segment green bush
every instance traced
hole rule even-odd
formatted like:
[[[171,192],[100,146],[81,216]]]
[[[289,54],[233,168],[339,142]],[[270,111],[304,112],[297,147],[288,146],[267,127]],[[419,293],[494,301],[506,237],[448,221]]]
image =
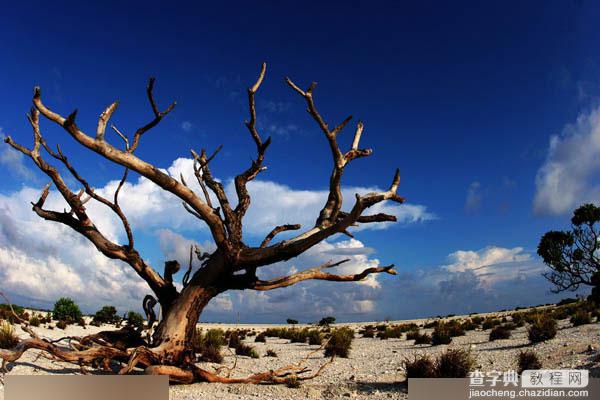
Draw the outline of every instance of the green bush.
[[[308,331],[308,341],[309,345],[321,345],[323,340],[323,336],[322,335],[317,329],[313,329],[313,330]]]
[[[33,315],[29,320],[29,325],[30,325],[34,327],[39,327],[41,323],[41,322],[40,318],[36,315]]]
[[[61,298],[55,303],[53,311],[53,316],[54,320],[63,321],[68,324],[75,323],[83,316],[77,304],[70,298]]]
[[[570,321],[573,325],[574,326],[578,326],[586,324],[590,324],[592,322],[591,318],[590,313],[582,309],[579,309],[572,315]]]
[[[336,318],[332,316],[328,316],[321,319],[318,324],[320,325],[318,326],[327,326],[332,324],[335,322]]]
[[[286,321],[288,324],[292,324],[293,325],[298,324],[298,320],[288,318]]]
[[[111,324],[115,323],[119,321],[119,317],[117,315],[117,311],[114,306],[106,305],[96,312],[93,318],[93,321],[100,324],[104,323],[105,324]]]
[[[60,320],[56,323],[56,327],[63,330],[66,329],[67,325],[66,321],[62,320]]]
[[[220,352],[221,347],[227,343],[226,340],[224,331],[220,329],[210,329],[203,335],[202,330],[197,328],[192,343],[194,352],[200,354],[199,360],[205,362],[222,363],[223,358]]]
[[[331,336],[325,348],[325,356],[328,357],[333,356],[337,356],[347,358],[350,352],[352,342],[354,335],[354,331],[347,327],[342,327],[332,331]]]
[[[296,329],[291,329],[290,335],[290,339],[292,343],[306,343],[306,342],[308,338],[308,329],[300,329],[302,330]]]
[[[473,368],[475,362],[470,353],[461,349],[449,349],[440,355],[436,364],[436,376],[442,378],[465,378]]]
[[[534,351],[530,350],[526,350],[519,353],[517,362],[518,366],[518,373],[521,374],[525,370],[536,370],[542,368],[542,364],[537,355]]]
[[[140,313],[133,311],[129,311],[126,316],[127,322],[128,325],[133,327],[137,329],[143,329],[144,322],[144,318],[143,317]]]
[[[19,321],[15,316],[11,310],[10,306],[7,304],[0,304],[0,320],[5,320],[11,323],[15,323]],[[12,305],[13,310],[18,317],[22,319],[28,319],[25,316],[25,311],[23,307],[16,305]]]
[[[19,340],[15,333],[13,328],[9,321],[0,321],[0,348],[5,349],[12,349],[18,344]]]
[[[433,345],[451,344],[452,337],[448,328],[446,324],[440,323],[435,327],[433,332],[431,336],[431,341]]]
[[[541,314],[536,317],[528,328],[528,336],[529,340],[533,343],[537,343],[545,341],[551,339],[555,337],[557,332],[557,325],[556,321],[549,316],[545,314]]]
[[[511,331],[504,326],[502,325],[498,325],[500,326],[495,326],[491,331],[489,336],[489,340],[492,341],[502,339],[509,339],[511,335]]]

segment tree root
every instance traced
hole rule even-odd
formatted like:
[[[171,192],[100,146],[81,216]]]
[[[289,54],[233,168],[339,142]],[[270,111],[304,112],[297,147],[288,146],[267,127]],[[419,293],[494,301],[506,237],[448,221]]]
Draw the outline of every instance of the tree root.
[[[261,383],[284,384],[293,378],[298,381],[313,379],[319,375],[325,367],[334,361],[334,357],[320,366],[318,370],[311,375],[300,376],[311,371],[304,365],[312,355],[323,349],[326,343],[311,352],[297,364],[285,366],[278,369],[254,374],[241,378],[230,377],[237,364],[237,357],[232,367],[224,367],[212,372],[203,369],[193,364],[189,357],[185,356],[181,366],[163,364],[165,360],[164,354],[168,354],[164,347],[150,348],[137,331],[126,328],[116,331],[103,331],[96,334],[81,337],[67,336],[52,341],[41,338],[32,330],[27,321],[19,318],[13,310],[13,314],[22,322],[21,328],[30,335],[30,339],[21,340],[13,349],[0,349],[0,369],[3,373],[7,372],[6,365],[16,361],[28,350],[33,349],[41,351],[35,360],[46,354],[54,359],[78,365],[82,374],[90,374],[85,366],[100,366],[105,370],[110,370],[110,361],[117,361],[125,364],[118,374],[128,374],[140,365],[145,368],[145,373],[151,375],[168,375],[171,383],[182,384],[190,384],[196,382],[223,383],[242,383],[257,384]],[[67,340],[70,350],[61,349],[56,343]],[[227,376],[218,375],[224,368],[228,371]],[[0,296],[8,300],[0,291]],[[4,381],[0,377],[0,385]]]

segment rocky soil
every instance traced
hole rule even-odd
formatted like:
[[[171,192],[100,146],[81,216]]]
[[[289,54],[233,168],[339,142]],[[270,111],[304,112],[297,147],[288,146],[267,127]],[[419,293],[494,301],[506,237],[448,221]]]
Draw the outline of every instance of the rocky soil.
[[[403,399],[407,397],[403,360],[422,354],[436,355],[448,348],[458,347],[470,350],[475,358],[477,368],[483,371],[504,371],[516,368],[517,355],[522,350],[530,348],[537,352],[545,368],[593,368],[593,374],[598,376],[597,366],[600,359],[600,323],[574,327],[566,320],[559,323],[560,328],[556,337],[549,341],[534,345],[529,344],[525,327],[517,328],[510,339],[489,342],[489,331],[469,331],[465,336],[455,337],[450,345],[435,346],[425,345],[414,345],[412,340],[398,339],[381,340],[361,337],[358,333],[353,342],[350,357],[337,359],[314,380],[303,382],[299,388],[289,388],[282,385],[231,385],[202,383],[184,386],[170,386],[170,399],[289,399],[310,398]],[[294,343],[279,338],[267,338],[267,343],[254,343],[254,336],[246,338],[246,342],[254,346],[261,358],[255,359],[239,356],[232,376],[243,376],[272,369],[306,360],[306,366],[314,370],[327,361],[321,350],[305,358],[319,346]],[[9,374],[79,374],[80,370],[72,365],[40,357],[38,351],[29,351],[17,362],[9,366]],[[35,328],[40,336],[55,339],[62,336],[81,336],[108,328],[69,326],[66,330]],[[202,364],[204,368],[211,370],[225,365],[232,366],[237,359],[230,351],[224,349],[225,360],[223,364]],[[258,332],[265,329],[266,325],[241,325],[237,328],[252,329]],[[265,357],[267,349],[274,350],[279,357]],[[350,324],[357,332],[362,324]],[[4,399],[4,390],[0,386],[0,400]],[[219,325],[226,329],[236,329],[231,325]],[[216,326],[201,325],[204,330]],[[18,335],[26,337],[24,333],[17,328]]]

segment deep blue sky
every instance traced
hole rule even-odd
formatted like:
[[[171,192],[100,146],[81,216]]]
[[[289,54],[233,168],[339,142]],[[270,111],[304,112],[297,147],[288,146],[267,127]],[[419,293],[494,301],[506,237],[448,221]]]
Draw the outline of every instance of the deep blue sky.
[[[46,103],[64,114],[79,108],[79,125],[92,131],[100,111],[117,98],[121,105],[114,117],[120,129],[130,132],[151,117],[144,90],[148,76],[157,77],[156,93],[161,109],[174,99],[179,103],[173,113],[143,139],[138,155],[164,168],[193,148],[224,146],[223,154],[213,162],[213,172],[224,179],[236,175],[255,153],[243,121],[247,116],[245,89],[256,78],[261,61],[268,61],[268,76],[257,97],[262,124],[294,128],[275,136],[266,160],[270,170],[261,178],[289,185],[295,189],[325,189],[331,164],[327,143],[304,110],[304,102],[282,82],[286,75],[305,88],[313,79],[319,82],[315,97],[319,108],[332,125],[350,114],[366,122],[362,145],[374,148],[374,156],[351,163],[344,178],[345,185],[388,185],[396,166],[403,172],[400,193],[437,216],[437,220],[379,231],[363,232],[358,238],[375,249],[383,263],[396,262],[406,269],[443,264],[450,253],[459,250],[477,250],[490,245],[534,251],[541,233],[568,223],[568,215],[538,216],[532,210],[536,173],[545,160],[551,134],[557,134],[595,103],[600,75],[600,6],[592,1],[462,2],[279,2],[133,3],[103,1],[95,5],[73,2],[38,3],[30,1],[3,7],[0,19],[0,128],[27,145],[31,138],[24,114],[30,106],[33,85],[40,85]],[[114,179],[117,169],[76,146],[63,132],[46,124],[46,136],[61,143],[84,174],[98,185]],[[4,173],[0,189],[5,195],[22,187],[24,179]],[[464,208],[468,189],[473,182],[480,183],[481,202],[473,209]],[[350,129],[341,136],[347,147],[352,137]],[[186,122],[192,125],[188,132],[180,128]]]

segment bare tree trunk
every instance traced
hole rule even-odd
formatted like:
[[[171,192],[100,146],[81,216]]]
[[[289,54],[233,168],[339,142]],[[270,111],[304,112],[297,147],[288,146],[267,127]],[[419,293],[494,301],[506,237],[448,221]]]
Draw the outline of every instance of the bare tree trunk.
[[[153,336],[153,344],[157,347],[153,350],[161,358],[165,364],[177,364],[185,361],[186,355],[193,358],[192,349],[192,342],[195,331],[196,325],[202,312],[207,304],[223,290],[218,288],[217,279],[223,280],[222,272],[227,267],[221,254],[218,250],[211,257],[208,263],[197,273],[189,284],[183,289],[181,293],[164,311],[163,318],[159,324]]]

